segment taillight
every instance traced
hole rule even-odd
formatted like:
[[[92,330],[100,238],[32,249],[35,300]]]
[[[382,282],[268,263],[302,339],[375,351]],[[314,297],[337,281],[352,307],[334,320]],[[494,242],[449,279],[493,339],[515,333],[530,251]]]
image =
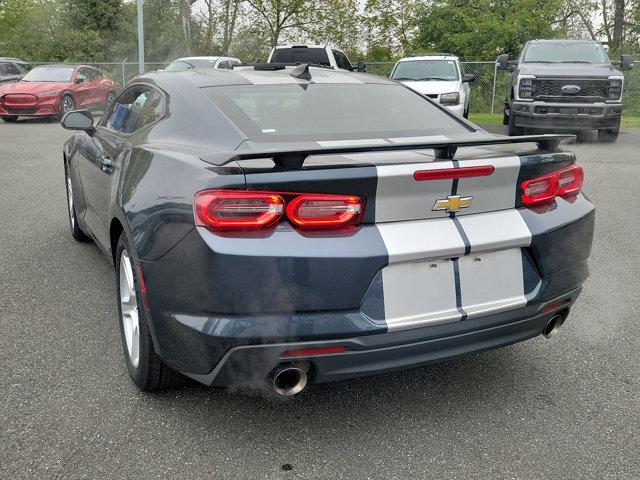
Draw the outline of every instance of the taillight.
[[[301,194],[289,202],[286,209],[288,219],[299,228],[308,229],[336,228],[359,224],[364,207],[362,198],[354,196],[319,194]]]
[[[273,224],[282,216],[285,204],[283,198],[278,194],[267,192],[254,192],[229,190],[225,191],[215,190],[197,192],[195,199],[195,216],[197,225],[215,229],[255,229],[267,227]]]
[[[280,220],[286,211],[286,216],[293,225],[301,229],[334,229],[353,226],[360,223],[364,210],[364,198],[350,195],[268,192],[237,190],[204,190],[195,195],[194,206],[196,225],[206,227],[212,230],[255,230],[272,226]]]
[[[558,186],[557,195],[562,196],[574,194],[578,193],[582,188],[584,177],[583,169],[580,166],[572,165],[560,171],[558,177]]]
[[[571,165],[565,168],[523,181],[521,185],[521,196],[522,204],[526,206],[535,205],[549,201],[558,196],[566,196],[576,194],[581,190],[583,184],[584,176],[582,168],[576,165]]]

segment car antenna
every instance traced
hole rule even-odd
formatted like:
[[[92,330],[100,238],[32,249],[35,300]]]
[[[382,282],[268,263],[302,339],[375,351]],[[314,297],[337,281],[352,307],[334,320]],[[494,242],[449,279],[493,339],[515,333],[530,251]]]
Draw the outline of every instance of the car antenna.
[[[308,80],[308,81],[312,79],[309,69],[309,63],[303,63],[292,69],[290,76],[301,79]]]

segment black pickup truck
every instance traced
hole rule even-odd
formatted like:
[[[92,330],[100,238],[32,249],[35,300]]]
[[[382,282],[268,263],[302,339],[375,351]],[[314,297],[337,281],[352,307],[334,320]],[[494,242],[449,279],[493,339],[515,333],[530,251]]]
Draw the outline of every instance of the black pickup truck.
[[[497,68],[511,73],[504,109],[503,123],[509,126],[509,135],[523,135],[527,130],[538,129],[569,132],[577,132],[585,130],[598,130],[598,140],[605,142],[614,142],[618,136],[622,111],[622,101],[624,82],[622,71],[632,69],[633,59],[630,55],[622,55],[619,70],[614,67],[601,43],[591,40],[532,40],[525,44],[517,60],[510,60],[507,54],[500,55],[497,60]]]

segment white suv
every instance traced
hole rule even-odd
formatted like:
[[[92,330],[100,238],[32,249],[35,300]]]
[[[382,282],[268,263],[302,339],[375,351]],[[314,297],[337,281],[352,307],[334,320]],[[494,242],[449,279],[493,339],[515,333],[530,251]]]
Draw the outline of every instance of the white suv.
[[[273,48],[269,56],[268,63],[283,63],[287,64],[298,63],[312,63],[342,70],[364,72],[366,69],[364,62],[358,61],[355,68],[345,54],[341,51],[326,45],[281,45]]]
[[[470,90],[469,84],[475,81],[475,77],[472,73],[465,75],[458,57],[448,54],[429,54],[404,58],[397,62],[391,74],[391,79],[401,82],[419,93],[439,102],[458,115],[468,118]]]

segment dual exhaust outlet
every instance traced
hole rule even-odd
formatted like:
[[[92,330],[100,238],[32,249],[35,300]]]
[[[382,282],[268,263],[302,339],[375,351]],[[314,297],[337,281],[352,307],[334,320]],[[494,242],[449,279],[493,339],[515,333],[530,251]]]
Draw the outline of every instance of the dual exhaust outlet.
[[[306,388],[308,381],[308,377],[307,373],[309,369],[309,364],[282,364],[275,368],[270,377],[273,389],[278,395],[287,396],[292,396],[301,392]]]
[[[556,335],[560,330],[562,326],[566,319],[567,313],[556,313],[551,319],[544,328],[542,333],[544,337],[548,339]]]
[[[306,387],[308,383],[308,374],[309,366],[306,362],[302,364],[281,364],[274,369],[270,376],[272,387],[275,393],[284,396],[293,396],[303,391]],[[564,313],[558,313],[553,316],[542,331],[543,336],[548,339],[556,335],[560,330],[566,319],[566,312]]]

